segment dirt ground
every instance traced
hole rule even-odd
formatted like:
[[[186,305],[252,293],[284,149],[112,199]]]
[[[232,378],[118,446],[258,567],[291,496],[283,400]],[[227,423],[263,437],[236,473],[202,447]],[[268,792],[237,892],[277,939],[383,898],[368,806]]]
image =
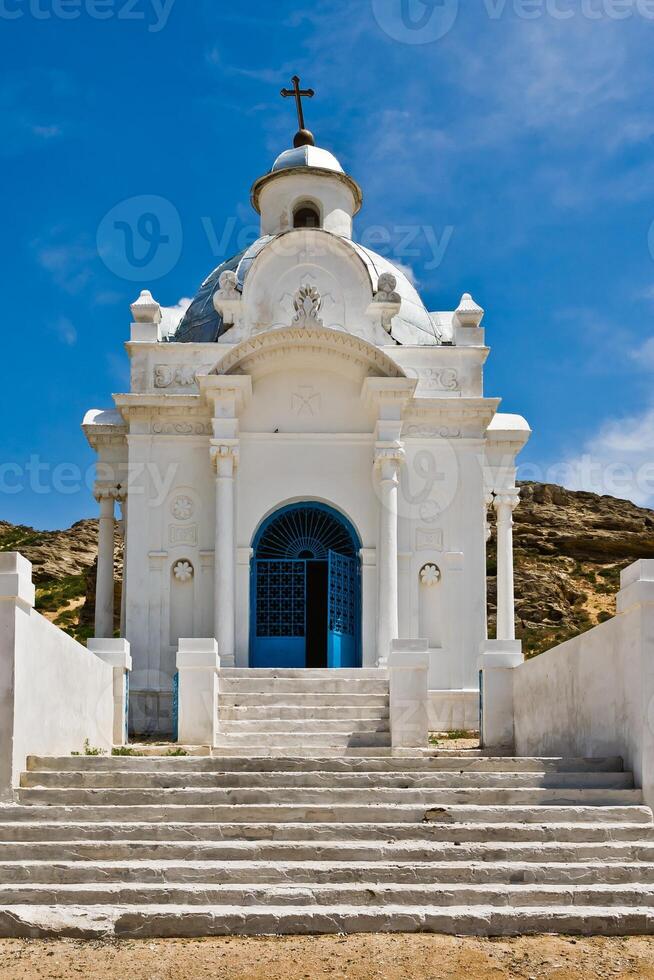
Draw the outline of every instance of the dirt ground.
[[[586,939],[544,936],[513,939],[483,940],[424,935],[374,935],[346,937],[226,938],[191,941],[175,940],[107,942],[0,940],[0,980],[194,980],[318,980],[322,978],[362,980],[502,980],[506,978],[565,980],[595,978],[654,980],[654,938]]]

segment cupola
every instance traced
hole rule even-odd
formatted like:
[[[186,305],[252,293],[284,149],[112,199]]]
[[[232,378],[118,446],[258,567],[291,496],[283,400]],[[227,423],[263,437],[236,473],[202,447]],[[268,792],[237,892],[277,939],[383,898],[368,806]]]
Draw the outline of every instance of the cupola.
[[[296,228],[320,228],[342,237],[352,238],[353,218],[362,206],[362,192],[355,180],[346,173],[337,158],[331,152],[315,145],[315,137],[305,126],[301,98],[313,98],[313,90],[300,90],[300,79],[295,75],[293,90],[282,89],[283,98],[294,97],[297,102],[299,129],[294,139],[294,147],[283,152],[276,160],[270,172],[259,178],[252,187],[251,200],[254,208],[261,215],[261,236],[273,236]]]

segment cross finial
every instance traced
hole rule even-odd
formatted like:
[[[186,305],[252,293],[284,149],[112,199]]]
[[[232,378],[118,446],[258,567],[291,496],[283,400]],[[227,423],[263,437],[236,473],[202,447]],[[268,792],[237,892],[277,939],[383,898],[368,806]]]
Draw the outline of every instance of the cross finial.
[[[292,78],[293,85],[293,89],[282,89],[281,94],[283,98],[295,98],[298,116],[299,130],[294,139],[294,146],[299,147],[305,145],[315,145],[315,139],[312,133],[305,128],[305,124],[302,98],[313,98],[315,94],[314,89],[300,89],[300,79],[297,75]]]

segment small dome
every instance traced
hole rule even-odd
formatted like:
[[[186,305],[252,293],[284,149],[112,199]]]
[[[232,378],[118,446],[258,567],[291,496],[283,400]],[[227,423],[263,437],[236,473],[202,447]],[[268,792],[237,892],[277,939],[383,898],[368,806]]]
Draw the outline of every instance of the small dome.
[[[272,168],[271,173],[299,168],[313,168],[340,173],[345,173],[338,159],[330,152],[317,146],[305,145],[284,151],[276,160]]]

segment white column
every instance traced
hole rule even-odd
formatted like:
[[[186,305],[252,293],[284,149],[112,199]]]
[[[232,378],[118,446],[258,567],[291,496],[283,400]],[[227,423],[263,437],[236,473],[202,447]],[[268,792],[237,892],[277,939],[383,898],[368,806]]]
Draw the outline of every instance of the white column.
[[[392,641],[398,638],[399,629],[398,616],[398,495],[400,466],[403,456],[402,450],[397,447],[391,450],[381,449],[376,450],[375,463],[379,468],[380,512],[380,523],[378,557],[378,596],[377,659],[379,665],[387,665]]]
[[[515,488],[495,494],[494,502],[497,518],[497,640],[515,640],[515,611],[513,545],[513,512],[519,502],[519,490]]]
[[[126,601],[127,591],[126,587],[127,559],[127,514],[128,504],[126,491],[123,491],[119,497],[121,512],[121,522],[123,545],[123,566],[121,588],[121,602],[120,633],[121,637],[125,637],[126,623]]]
[[[114,598],[114,546],[115,506],[116,489],[112,487],[97,488],[95,495],[100,505],[95,614],[95,634],[97,638],[113,638]]]
[[[238,448],[235,444],[213,446],[212,455],[216,469],[216,508],[214,592],[214,614],[215,636],[218,642],[218,649],[222,664],[227,667],[234,666],[235,638],[235,527],[234,523],[235,505],[234,482],[236,461],[238,457]]]

